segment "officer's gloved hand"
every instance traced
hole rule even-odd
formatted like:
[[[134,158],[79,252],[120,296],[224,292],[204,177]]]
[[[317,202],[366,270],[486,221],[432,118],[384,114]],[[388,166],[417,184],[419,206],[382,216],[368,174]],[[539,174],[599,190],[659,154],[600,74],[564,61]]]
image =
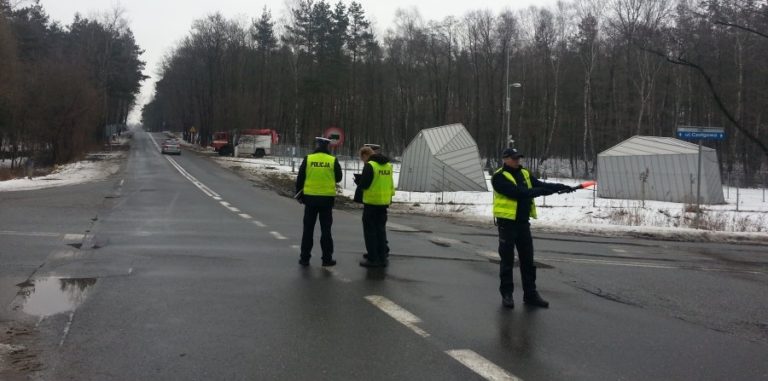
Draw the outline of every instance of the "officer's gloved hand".
[[[579,188],[570,186],[564,184],[560,184],[561,186],[560,191],[559,189],[558,193],[570,193],[574,192]]]

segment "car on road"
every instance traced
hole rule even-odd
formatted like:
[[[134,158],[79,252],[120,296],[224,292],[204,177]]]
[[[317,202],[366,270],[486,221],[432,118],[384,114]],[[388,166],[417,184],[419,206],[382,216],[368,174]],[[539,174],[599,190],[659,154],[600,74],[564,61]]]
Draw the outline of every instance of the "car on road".
[[[167,139],[162,143],[161,150],[162,154],[172,154],[181,155],[181,153],[180,144],[178,140],[174,139]]]

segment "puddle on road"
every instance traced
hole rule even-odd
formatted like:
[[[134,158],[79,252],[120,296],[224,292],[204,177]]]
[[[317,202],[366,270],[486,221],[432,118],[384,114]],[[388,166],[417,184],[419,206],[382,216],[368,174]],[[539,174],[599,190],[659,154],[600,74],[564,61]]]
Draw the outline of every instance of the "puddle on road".
[[[35,279],[18,284],[17,303],[13,310],[20,310],[26,314],[41,317],[72,311],[84,302],[97,280],[96,278],[71,278],[49,277],[47,278]]]

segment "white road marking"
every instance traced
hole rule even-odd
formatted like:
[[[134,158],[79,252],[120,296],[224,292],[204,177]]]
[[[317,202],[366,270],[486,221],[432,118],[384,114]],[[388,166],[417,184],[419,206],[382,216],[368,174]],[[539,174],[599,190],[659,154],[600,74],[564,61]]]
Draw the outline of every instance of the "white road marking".
[[[221,199],[223,198],[219,197],[214,196],[213,199],[219,201],[223,200]]]
[[[119,185],[120,185],[121,188],[124,184],[125,180],[123,179],[122,179]]]
[[[223,206],[227,207],[231,206],[231,204],[225,201],[220,201],[220,204]]]
[[[240,214],[238,215],[244,219],[252,219],[252,217],[250,215],[246,214],[242,213],[244,214]]]
[[[83,234],[65,234],[63,238],[66,241],[80,241],[84,239],[85,235]]]
[[[272,231],[270,233],[275,239],[282,240],[286,240],[287,238],[279,233],[280,232]]]
[[[265,224],[259,221],[254,220],[254,221],[251,222],[258,227],[263,228],[267,227],[266,226]]]
[[[627,251],[622,249],[614,248],[612,248],[612,251],[616,253],[627,253]]]
[[[131,275],[133,271],[133,270],[132,266],[130,269],[129,267],[128,274],[129,275]]]
[[[372,295],[364,298],[397,321],[406,326],[420,336],[425,338],[430,336],[430,334],[415,325],[422,322],[422,320],[408,311],[399,306],[390,300],[382,296]]]
[[[241,211],[241,210],[235,207],[227,206],[229,207],[225,207],[232,212],[236,213],[240,213]]]
[[[0,231],[0,235],[15,235],[19,236],[38,237],[58,237],[62,235],[59,233],[36,232],[29,232],[7,231]]]
[[[76,311],[72,311],[69,316],[68,322],[67,322],[63,331],[63,334],[61,339],[59,343],[59,347],[63,346],[64,343],[67,337],[71,327],[74,318],[75,312]]]
[[[298,245],[291,245],[291,248],[295,250],[300,251],[300,246]]]
[[[173,159],[168,156],[164,156],[169,162],[180,174],[191,182],[199,189],[208,196],[213,198],[221,196],[215,192],[194,177],[190,174]],[[158,150],[160,150],[160,148],[153,136],[149,134],[151,140]]]
[[[523,380],[511,374],[475,352],[471,350],[448,350],[445,353],[487,380],[492,381],[521,381]]]
[[[323,267],[323,270],[333,275],[335,278],[344,283],[351,283],[351,279],[348,278],[343,275],[340,271],[333,267]]]

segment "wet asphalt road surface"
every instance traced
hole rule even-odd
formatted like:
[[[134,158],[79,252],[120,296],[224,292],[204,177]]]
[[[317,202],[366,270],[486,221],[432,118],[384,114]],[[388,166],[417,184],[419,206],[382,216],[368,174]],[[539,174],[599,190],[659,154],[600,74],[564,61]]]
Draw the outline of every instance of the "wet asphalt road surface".
[[[558,235],[536,235],[539,292],[553,304],[546,310],[525,308],[518,292],[514,311],[499,306],[495,231],[424,216],[392,215],[390,221],[391,266],[385,270],[366,270],[357,265],[364,250],[360,209],[341,208],[333,214],[337,267],[321,269],[318,241],[309,269],[297,266],[302,207],[190,151],[168,158],[161,155],[147,133],[137,132],[123,173],[109,181],[48,190],[0,194],[0,322],[5,330],[0,343],[24,345],[29,356],[14,365],[0,363],[0,376],[55,380],[451,380],[493,379],[554,380],[650,379],[749,380],[768,378],[768,247],[666,242],[632,239],[611,239]]]

